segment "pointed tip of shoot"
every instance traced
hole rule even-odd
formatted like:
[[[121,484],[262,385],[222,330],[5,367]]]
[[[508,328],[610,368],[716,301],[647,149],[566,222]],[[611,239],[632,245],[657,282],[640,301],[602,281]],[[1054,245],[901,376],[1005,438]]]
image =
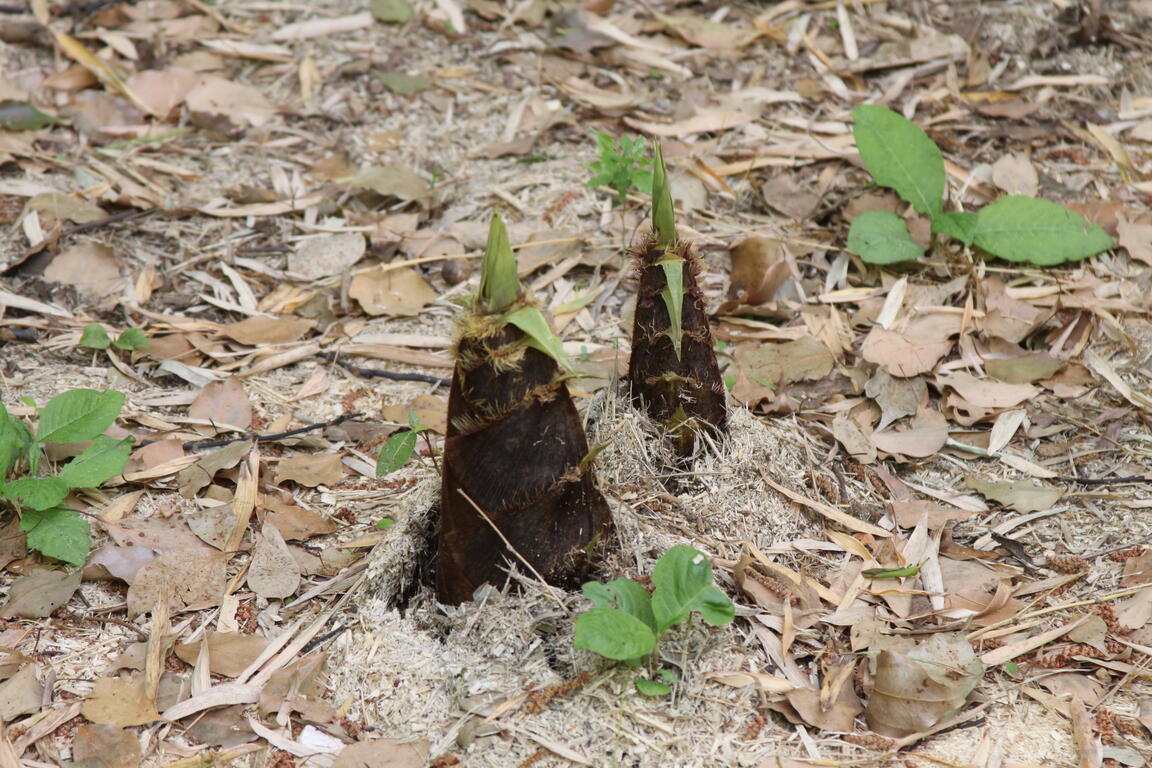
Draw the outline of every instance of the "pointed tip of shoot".
[[[667,172],[660,144],[657,140],[654,144],[653,178],[652,189],[652,201],[653,230],[656,240],[656,244],[662,248],[670,248],[674,246],[676,239],[673,202],[667,178]]]
[[[477,294],[477,309],[487,314],[495,314],[503,312],[512,306],[519,296],[520,288],[515,257],[511,249],[506,229],[499,214],[493,214],[485,253],[482,264],[480,282]]]

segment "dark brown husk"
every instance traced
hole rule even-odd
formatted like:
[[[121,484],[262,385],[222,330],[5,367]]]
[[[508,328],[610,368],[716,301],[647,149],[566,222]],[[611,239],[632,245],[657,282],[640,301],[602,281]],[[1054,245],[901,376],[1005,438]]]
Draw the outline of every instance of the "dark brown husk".
[[[686,457],[693,455],[697,447],[697,437],[701,430],[724,431],[726,427],[726,393],[716,360],[712,336],[702,295],[697,283],[698,263],[689,246],[681,242],[675,246],[685,263],[681,355],[677,357],[674,344],[668,333],[670,319],[662,294],[666,284],[664,270],[658,263],[665,253],[650,236],[634,254],[639,270],[639,283],[628,375],[633,400],[670,433],[677,456]]]
[[[591,551],[604,544],[612,523],[607,503],[595,485],[584,428],[554,359],[523,344],[524,333],[512,325],[496,325],[486,329],[466,329],[459,343],[448,408],[436,581],[437,599],[453,605],[471,599],[475,589],[483,583],[505,584],[508,562],[520,563],[493,528],[493,523],[521,557],[549,582],[568,587]],[[491,519],[485,521],[461,490]]]

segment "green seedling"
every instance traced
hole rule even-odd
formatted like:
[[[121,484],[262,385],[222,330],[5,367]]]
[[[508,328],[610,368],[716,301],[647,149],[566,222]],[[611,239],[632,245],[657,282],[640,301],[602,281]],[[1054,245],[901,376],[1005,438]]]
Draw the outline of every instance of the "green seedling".
[[[429,427],[420,423],[419,415],[413,411],[408,414],[409,428],[395,433],[388,438],[379,455],[376,466],[376,472],[378,476],[388,474],[402,468],[413,455],[418,435],[427,431]]]
[[[945,169],[940,150],[921,128],[888,108],[876,105],[862,105],[853,110],[853,133],[864,165],[878,185],[893,189],[906,202],[931,221],[934,241],[937,235],[948,236],[1005,260],[1047,266],[1083,259],[1113,247],[1112,240],[1103,229],[1057,203],[1020,195],[1007,196],[974,212],[958,211],[944,212]],[[855,219],[850,228],[847,247],[868,263],[885,264],[916,259],[925,251],[911,236],[904,220],[888,211],[868,211]]]
[[[453,605],[469,599],[480,584],[505,584],[508,561],[521,562],[550,582],[563,583],[605,538],[611,522],[607,503],[596,488],[584,428],[565,384],[573,369],[560,341],[539,307],[522,291],[517,275],[516,262],[502,220],[497,215],[492,221],[478,289],[472,308],[462,313],[448,407],[436,572],[437,599]]]
[[[149,339],[142,330],[135,328],[128,328],[121,332],[114,341],[100,323],[91,323],[84,327],[79,345],[93,350],[106,350],[111,347],[126,351],[130,351],[148,346]]]
[[[653,181],[652,161],[649,156],[646,141],[641,137],[622,136],[617,142],[610,134],[597,131],[595,135],[599,153],[599,160],[590,164],[588,168],[593,174],[587,185],[594,188],[604,186],[612,188],[616,193],[614,206],[620,206],[625,202],[629,193],[634,187],[645,193],[651,192]]]
[[[657,143],[653,175],[652,232],[632,251],[640,275],[628,375],[633,399],[669,432],[676,454],[684,459],[694,454],[699,432],[705,429],[723,432],[727,417],[725,389],[720,374],[703,297],[696,280],[699,264],[689,245],[679,239],[675,227],[673,201],[661,149]]]
[[[89,523],[75,510],[65,505],[66,497],[75,489],[94,488],[121,473],[129,458],[133,438],[118,440],[102,434],[115,420],[124,402],[124,394],[119,392],[79,389],[61,393],[39,410],[39,422],[34,433],[23,421],[12,416],[0,403],[0,498],[20,515],[20,528],[27,533],[27,545],[47,556],[75,565],[84,565],[91,547]],[[77,443],[90,441],[90,445],[66,463],[54,474],[40,474],[45,446],[54,443]]]
[[[689,546],[677,545],[668,550],[656,563],[651,577],[655,588],[651,595],[642,585],[632,579],[620,578],[607,583],[586,582],[582,591],[595,606],[577,618],[573,644],[575,648],[589,650],[606,658],[638,666],[655,652],[661,638],[668,629],[686,621],[693,612],[699,612],[702,619],[711,626],[724,626],[731,622],[735,615],[733,602],[713,583],[713,566],[704,554]],[[669,670],[660,670],[655,674],[666,682],[640,677],[636,681],[637,689],[646,695],[664,695],[675,678]]]

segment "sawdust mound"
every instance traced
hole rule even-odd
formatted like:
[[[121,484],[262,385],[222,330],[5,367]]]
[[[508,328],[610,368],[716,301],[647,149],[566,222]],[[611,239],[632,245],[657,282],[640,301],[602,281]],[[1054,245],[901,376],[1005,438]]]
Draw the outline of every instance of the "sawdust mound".
[[[576,762],[644,766],[751,765],[776,753],[789,733],[745,733],[757,715],[757,698],[752,688],[731,688],[708,681],[707,672],[765,668],[764,653],[741,621],[717,630],[695,620],[670,632],[661,645],[662,666],[677,670],[682,680],[669,699],[650,699],[637,694],[633,682],[636,672],[571,647],[575,616],[588,606],[582,596],[553,589],[513,570],[515,586],[504,591],[483,587],[473,602],[455,608],[436,605],[430,587],[417,585],[432,548],[438,480],[429,474],[396,512],[397,523],[372,553],[367,577],[356,597],[360,624],[342,635],[333,648],[331,685],[336,702],[352,701],[349,714],[391,738],[426,739],[433,755],[465,752],[467,766],[513,766],[542,749]],[[669,473],[662,442],[643,415],[618,398],[601,394],[588,407],[589,443],[604,446],[597,460],[598,479],[614,511],[618,548],[605,564],[604,577],[649,574],[657,558],[672,544],[689,543],[719,559],[734,560],[746,540],[764,549],[820,529],[763,485],[762,468],[793,485],[804,470],[803,449],[789,431],[736,408],[731,415],[729,436],[697,458],[691,473]],[[734,585],[720,569],[716,577],[730,592]]]

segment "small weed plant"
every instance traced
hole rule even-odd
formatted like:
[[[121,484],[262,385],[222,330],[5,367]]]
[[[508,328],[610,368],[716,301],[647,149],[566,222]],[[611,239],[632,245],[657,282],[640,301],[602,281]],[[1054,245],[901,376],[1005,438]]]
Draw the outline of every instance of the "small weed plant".
[[[20,528],[27,533],[27,545],[47,556],[75,565],[85,564],[90,548],[90,524],[77,511],[65,505],[68,494],[77,489],[94,488],[122,472],[129,458],[132,438],[117,440],[102,434],[118,416],[124,401],[123,392],[76,389],[59,394],[39,410],[39,419],[34,432],[25,422],[13,416],[0,403],[0,498],[16,509],[20,517]],[[45,448],[52,444],[89,442],[90,445],[53,473],[44,472]]]
[[[148,338],[144,332],[136,328],[129,328],[124,330],[113,340],[105,328],[100,323],[91,323],[84,327],[79,345],[94,350],[106,350],[111,347],[121,350],[130,351],[148,346]]]
[[[597,131],[595,135],[600,159],[588,166],[593,175],[586,185],[594,188],[604,186],[612,188],[616,192],[614,206],[622,205],[626,200],[628,194],[634,187],[647,194],[651,193],[653,180],[652,159],[649,154],[647,142],[641,137],[633,137],[626,135],[617,140],[607,133]]]
[[[946,169],[939,148],[920,127],[884,106],[862,105],[853,110],[853,133],[864,165],[877,184],[889,188],[931,221],[933,236],[946,235],[1004,260],[1047,266],[1083,259],[1113,247],[1112,239],[1099,225],[1093,224],[1058,203],[1021,195],[1009,195],[974,212],[943,210]],[[916,259],[925,251],[911,236],[903,219],[888,211],[868,211],[852,221],[847,247],[869,263],[884,264]]]
[[[408,412],[409,428],[397,432],[389,437],[379,454],[375,471],[378,476],[388,474],[397,470],[404,466],[414,453],[417,437],[430,428],[421,423],[419,416],[416,412]]]
[[[606,658],[621,661],[637,667],[646,660],[652,661],[660,639],[669,628],[687,621],[693,612],[699,612],[705,622],[714,626],[725,626],[734,619],[734,604],[713,582],[713,566],[704,554],[689,546],[678,545],[669,549],[656,563],[652,575],[654,590],[651,594],[638,582],[623,577],[606,583],[590,582],[583,584],[583,593],[595,606],[577,618],[574,641],[574,648],[589,650]],[[652,677],[638,676],[635,681],[638,691],[647,696],[667,695],[671,690],[668,684],[676,679],[673,671],[665,669],[656,671]]]

